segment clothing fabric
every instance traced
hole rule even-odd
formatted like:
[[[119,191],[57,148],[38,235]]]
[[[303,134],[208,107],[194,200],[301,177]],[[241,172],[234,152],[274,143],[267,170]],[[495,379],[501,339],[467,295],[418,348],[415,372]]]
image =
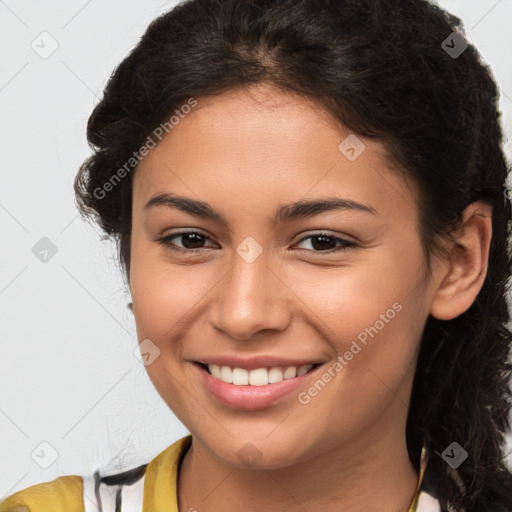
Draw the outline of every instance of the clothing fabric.
[[[178,512],[177,491],[177,479],[180,465],[193,440],[190,434],[175,442],[147,464],[123,470],[97,471],[92,476],[62,476],[52,481],[31,486],[12,495],[0,502],[0,512]],[[440,512],[439,501],[422,489],[421,485],[428,460],[427,451],[422,449],[419,479],[415,497],[407,512]]]

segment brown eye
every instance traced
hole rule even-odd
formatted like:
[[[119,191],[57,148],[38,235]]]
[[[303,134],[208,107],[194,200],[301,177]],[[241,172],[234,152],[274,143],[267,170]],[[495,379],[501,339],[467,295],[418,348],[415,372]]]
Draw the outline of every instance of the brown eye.
[[[310,244],[312,248],[313,252],[337,252],[341,250],[348,250],[349,248],[353,248],[357,246],[355,242],[347,240],[327,234],[317,234],[315,235],[310,235],[301,239],[299,242],[299,244],[306,240],[311,240]]]
[[[181,252],[193,252],[209,247],[203,247],[205,240],[210,239],[205,235],[196,231],[182,231],[184,232],[175,233],[158,240],[158,242],[173,250]],[[180,238],[182,239],[181,246],[176,246],[174,240]]]

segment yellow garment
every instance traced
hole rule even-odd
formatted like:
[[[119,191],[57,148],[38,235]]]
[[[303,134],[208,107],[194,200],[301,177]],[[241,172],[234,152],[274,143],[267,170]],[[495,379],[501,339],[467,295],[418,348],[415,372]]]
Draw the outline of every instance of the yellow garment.
[[[193,436],[189,435],[176,442],[151,461],[146,470],[146,476],[142,512],[178,512],[177,489],[177,483],[178,471],[181,461],[191,444]],[[168,484],[172,481],[172,485]]]
[[[10,496],[0,503],[0,512],[84,512],[83,497],[83,479],[79,476],[62,476],[50,482],[42,483],[29,487]]]
[[[80,476],[63,476],[52,481],[31,486],[12,495],[0,502],[0,512],[84,512],[83,481]],[[192,437],[190,434],[178,440],[162,452],[149,463],[146,469],[145,476],[142,512],[178,512],[177,491],[177,481],[179,466],[192,441]],[[419,479],[415,497],[408,512],[417,512],[417,506],[420,493],[419,491],[426,466],[427,459],[426,450],[422,450],[421,465]]]

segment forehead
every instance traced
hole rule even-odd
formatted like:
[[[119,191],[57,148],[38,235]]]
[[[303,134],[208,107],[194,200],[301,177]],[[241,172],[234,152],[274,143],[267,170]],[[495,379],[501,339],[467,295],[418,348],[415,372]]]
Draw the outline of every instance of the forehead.
[[[231,90],[216,96],[196,98],[197,104],[189,113],[181,115],[179,120],[157,146],[146,155],[139,165],[134,180],[134,204],[142,208],[142,202],[157,192],[172,191],[181,194],[217,202],[219,207],[231,205],[243,208],[253,198],[264,199],[263,204],[281,200],[284,194],[295,200],[308,196],[338,193],[364,201],[390,202],[395,205],[401,200],[414,208],[413,190],[389,164],[383,146],[375,141],[355,136],[318,103],[270,86],[260,86]],[[346,140],[355,142],[359,156],[354,160],[347,157]]]

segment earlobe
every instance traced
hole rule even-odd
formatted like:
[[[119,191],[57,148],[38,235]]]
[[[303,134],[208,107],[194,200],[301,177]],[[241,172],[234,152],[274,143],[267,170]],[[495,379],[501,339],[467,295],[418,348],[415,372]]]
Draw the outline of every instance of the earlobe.
[[[469,309],[483,286],[487,272],[489,252],[492,233],[492,205],[482,201],[477,201],[466,207],[463,213],[461,227],[453,236],[453,241],[448,249],[447,264],[444,271],[444,275],[440,275],[439,284],[432,301],[430,313],[436,318],[442,320],[449,320],[457,317]]]

